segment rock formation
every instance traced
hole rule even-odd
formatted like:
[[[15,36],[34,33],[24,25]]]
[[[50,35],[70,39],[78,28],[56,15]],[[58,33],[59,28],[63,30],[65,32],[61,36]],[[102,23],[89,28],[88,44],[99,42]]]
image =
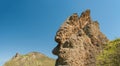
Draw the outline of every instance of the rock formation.
[[[25,55],[21,55],[17,53],[16,54],[13,58],[4,64],[4,66],[54,66],[55,64],[55,60],[48,57],[43,54],[36,52],[32,52],[30,53],[29,53]]]
[[[56,59],[56,65],[54,66],[96,66],[96,61],[95,56],[100,53],[102,49],[104,44],[107,44],[105,43],[109,41],[108,40],[105,35],[101,32],[100,33],[99,23],[96,21],[92,21],[91,17],[90,16],[90,10],[86,10],[86,11],[82,13],[80,17],[75,13],[71,16],[67,18],[67,19],[60,28],[57,32],[55,37],[55,41],[59,44],[53,49],[53,54],[57,55],[58,57],[57,61]]]

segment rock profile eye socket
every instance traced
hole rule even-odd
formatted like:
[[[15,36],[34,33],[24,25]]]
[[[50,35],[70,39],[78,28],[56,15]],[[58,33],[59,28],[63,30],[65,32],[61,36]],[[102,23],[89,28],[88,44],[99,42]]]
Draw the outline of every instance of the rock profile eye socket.
[[[63,44],[63,48],[73,48],[72,44],[70,44],[72,43],[67,41]]]

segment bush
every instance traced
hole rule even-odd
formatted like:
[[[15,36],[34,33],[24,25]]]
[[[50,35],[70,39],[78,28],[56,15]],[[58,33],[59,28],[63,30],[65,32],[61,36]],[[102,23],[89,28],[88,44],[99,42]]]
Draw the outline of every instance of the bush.
[[[120,66],[120,38],[109,42],[108,41],[108,45],[107,43],[104,49],[101,54],[97,56],[97,66]]]

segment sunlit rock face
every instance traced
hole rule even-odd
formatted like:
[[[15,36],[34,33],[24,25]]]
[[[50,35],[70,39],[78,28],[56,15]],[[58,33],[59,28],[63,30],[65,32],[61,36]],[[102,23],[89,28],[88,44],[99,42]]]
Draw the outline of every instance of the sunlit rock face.
[[[80,17],[75,13],[71,16],[67,18],[67,19],[59,29],[56,34],[55,39],[55,40],[58,44],[53,50],[53,54],[57,55],[58,57],[58,59],[56,61],[56,66],[97,66],[95,65],[96,59],[95,61],[95,56],[100,53],[104,44],[107,44],[105,43],[109,41],[108,40],[104,34],[100,32],[99,23],[96,21],[92,21],[91,17],[90,16],[90,10],[86,10],[86,11],[82,13]]]

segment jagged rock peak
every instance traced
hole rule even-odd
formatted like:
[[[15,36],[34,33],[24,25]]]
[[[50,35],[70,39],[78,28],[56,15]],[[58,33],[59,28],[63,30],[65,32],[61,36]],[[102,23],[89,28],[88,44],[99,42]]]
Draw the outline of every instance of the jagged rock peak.
[[[80,17],[86,18],[84,17],[90,17],[90,10],[89,9],[84,12],[82,12]]]
[[[90,16],[90,10],[87,10],[82,13],[81,12],[80,18],[77,13],[75,13],[71,16],[67,18],[67,19],[59,29],[56,34],[55,39],[55,40],[58,44],[53,50],[53,54],[57,55],[58,57],[58,59],[56,61],[56,66],[64,65],[69,66],[97,66],[95,65],[96,61],[96,58],[95,60],[96,55],[100,53],[102,51],[104,43],[105,45],[107,41],[108,43],[108,40],[106,36],[100,31],[99,24],[97,21],[92,21],[91,17]]]
[[[16,53],[15,57],[19,57],[21,55],[18,53]]]
[[[90,12],[90,10],[86,10],[86,11],[82,13],[80,17],[79,17],[77,13],[75,13],[66,20],[60,28],[57,33],[55,39],[55,41],[59,43],[59,44],[63,43],[69,38],[71,34],[77,33],[78,31],[79,30],[83,28],[89,23],[91,23]],[[64,34],[63,35],[63,33],[64,33]]]
[[[17,58],[21,56],[19,53],[16,53],[14,57],[12,58]]]

